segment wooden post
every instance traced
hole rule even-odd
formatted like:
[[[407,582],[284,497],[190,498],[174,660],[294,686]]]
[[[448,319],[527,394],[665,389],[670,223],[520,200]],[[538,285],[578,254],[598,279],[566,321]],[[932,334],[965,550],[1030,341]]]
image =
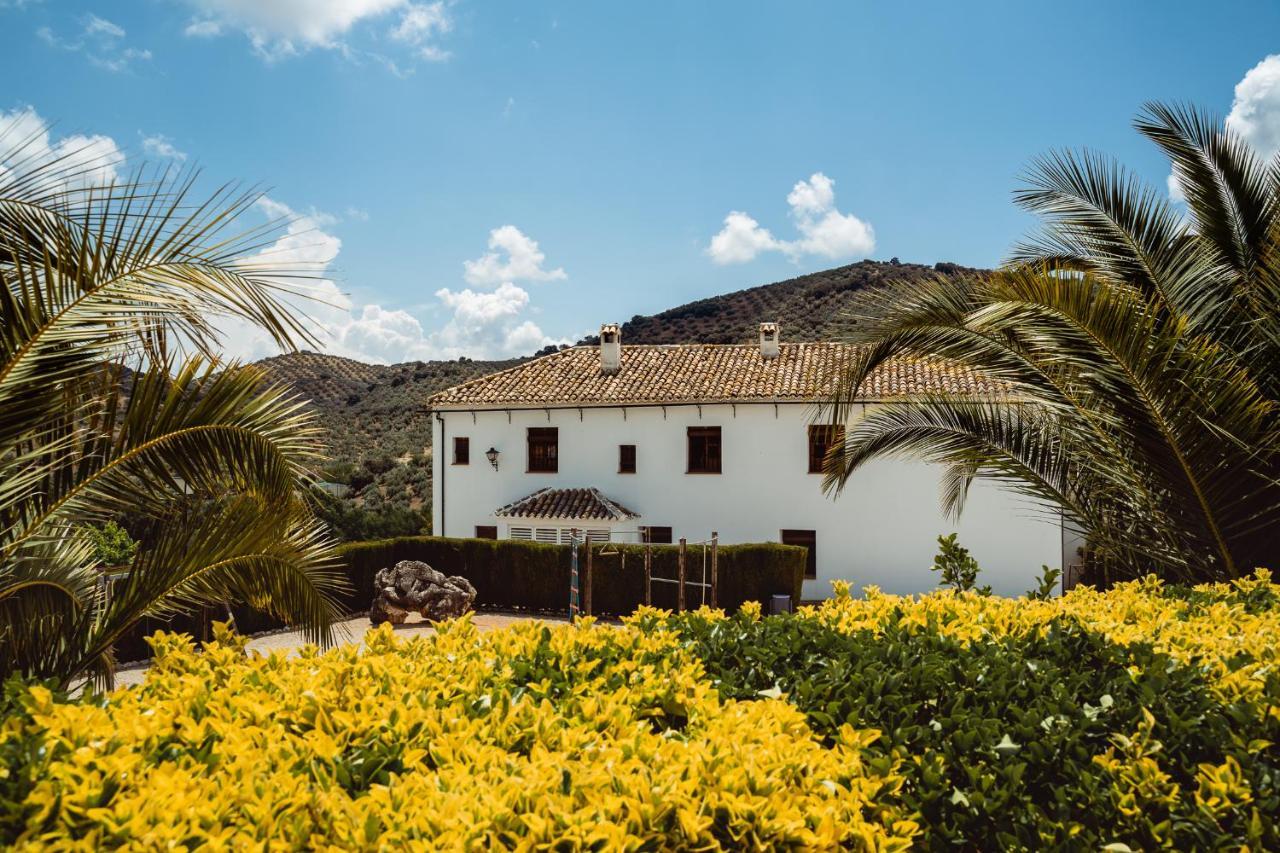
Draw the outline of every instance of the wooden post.
[[[718,572],[718,533],[713,530],[711,540],[711,566],[710,589],[711,607],[715,609],[718,605],[717,591],[718,592],[717,582]]]
[[[686,539],[683,537],[679,539],[678,562],[677,613],[683,612],[685,608],[685,589],[686,567]]]
[[[585,611],[588,616],[592,615],[592,593],[593,565],[592,544],[588,534],[585,542],[586,554],[585,602]]]
[[[644,555],[645,604],[652,607],[652,588],[651,584],[652,580],[651,573],[652,549],[652,544],[646,541]]]
[[[578,564],[577,529],[573,528],[571,532],[571,547],[570,552],[571,568],[569,614],[571,621],[576,618],[579,612],[579,569]]]

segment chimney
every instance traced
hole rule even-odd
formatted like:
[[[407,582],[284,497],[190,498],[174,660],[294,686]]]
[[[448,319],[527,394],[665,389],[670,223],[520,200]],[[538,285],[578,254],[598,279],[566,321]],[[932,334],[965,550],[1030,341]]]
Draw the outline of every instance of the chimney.
[[[759,338],[760,344],[760,352],[762,359],[767,360],[775,358],[779,355],[779,328],[777,322],[762,322],[760,326]]]
[[[602,375],[614,375],[620,370],[621,362],[621,338],[620,327],[615,322],[601,325],[600,336],[600,363]]]

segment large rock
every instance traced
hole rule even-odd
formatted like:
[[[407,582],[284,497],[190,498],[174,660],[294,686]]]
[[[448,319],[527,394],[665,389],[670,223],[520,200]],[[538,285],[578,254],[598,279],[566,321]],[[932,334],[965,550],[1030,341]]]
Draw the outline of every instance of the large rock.
[[[419,612],[426,620],[437,621],[460,616],[472,608],[477,590],[462,576],[447,576],[423,562],[407,560],[377,572],[374,584],[374,598],[369,614],[370,622],[375,626],[387,621],[399,625],[404,622],[409,612]]]

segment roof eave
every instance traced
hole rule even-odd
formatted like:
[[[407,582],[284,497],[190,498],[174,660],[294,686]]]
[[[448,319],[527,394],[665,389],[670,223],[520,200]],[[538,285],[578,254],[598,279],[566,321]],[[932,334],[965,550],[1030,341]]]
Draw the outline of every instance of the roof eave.
[[[833,403],[835,398],[770,398],[741,397],[654,401],[581,401],[482,403],[450,403],[429,405],[433,412],[514,411],[532,411],[598,408],[649,408],[682,406],[751,404],[768,405],[815,405]],[[909,402],[941,396],[960,401],[1003,403],[1013,404],[1026,401],[1014,396],[999,394],[947,394],[943,391],[910,395],[859,397],[852,402],[870,405]]]

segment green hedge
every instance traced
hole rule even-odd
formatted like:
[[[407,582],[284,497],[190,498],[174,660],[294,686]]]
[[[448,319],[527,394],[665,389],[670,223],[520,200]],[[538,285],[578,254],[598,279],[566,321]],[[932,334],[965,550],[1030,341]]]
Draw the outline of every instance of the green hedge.
[[[372,601],[375,572],[403,560],[420,560],[445,573],[466,577],[477,589],[477,607],[548,612],[566,612],[569,604],[570,547],[509,540],[467,539],[421,536],[348,544],[338,549],[347,564],[351,592],[344,603],[351,612],[367,611]],[[719,546],[718,553],[718,605],[735,611],[744,601],[756,600],[766,604],[773,594],[789,594],[794,602],[800,601],[806,550],[795,546],[763,543]],[[600,556],[598,543],[593,558],[592,604],[594,614],[613,615],[628,614],[644,602],[644,546],[614,545],[619,554]],[[652,576],[676,578],[678,570],[678,546],[653,546]],[[653,583],[653,605],[674,610],[676,603],[676,583]],[[701,546],[689,546],[686,559],[686,582],[697,582],[702,577],[703,553]],[[686,608],[695,608],[703,601],[701,588],[686,586]],[[585,560],[580,550],[580,568],[585,573]],[[705,559],[710,572],[709,551]]]

